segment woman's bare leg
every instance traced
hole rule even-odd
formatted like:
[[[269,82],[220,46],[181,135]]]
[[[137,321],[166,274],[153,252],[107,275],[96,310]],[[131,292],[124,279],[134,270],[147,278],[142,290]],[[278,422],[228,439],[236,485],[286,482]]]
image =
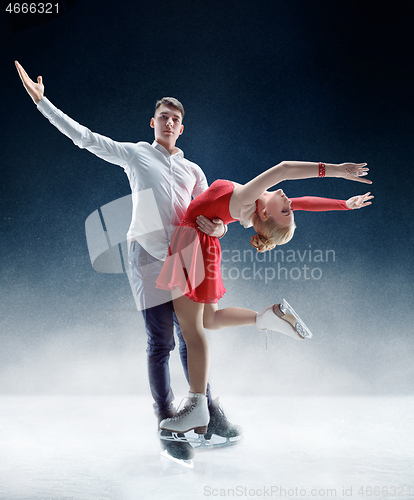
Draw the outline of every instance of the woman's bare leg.
[[[218,309],[218,304],[204,304],[204,310],[203,321],[204,327],[210,330],[217,330],[223,328],[230,327],[254,325],[256,324],[256,318],[257,312],[249,309],[234,307],[230,307],[222,309]]]
[[[174,308],[187,348],[188,359],[187,357],[189,379],[190,383],[190,392],[206,394],[209,368],[209,349],[203,326],[203,313],[205,304],[192,301],[185,296],[182,296],[173,300]]]
[[[257,325],[257,315],[256,311],[235,307],[230,307],[218,310],[218,304],[205,304],[203,319],[204,328],[211,330],[217,330],[222,328],[253,325]],[[270,324],[265,328],[275,331],[286,334],[296,339],[300,340],[304,339],[296,332],[295,328],[297,320],[294,316],[286,312],[282,319],[272,313]]]

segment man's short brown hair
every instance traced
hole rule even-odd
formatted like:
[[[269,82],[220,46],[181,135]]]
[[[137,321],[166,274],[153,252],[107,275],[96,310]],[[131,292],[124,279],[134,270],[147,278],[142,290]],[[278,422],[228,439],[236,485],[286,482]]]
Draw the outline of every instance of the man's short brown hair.
[[[157,101],[155,107],[155,113],[160,106],[164,104],[164,105],[173,107],[179,111],[180,111],[183,120],[185,112],[184,113],[184,108],[180,101],[172,97],[163,97],[163,98]]]

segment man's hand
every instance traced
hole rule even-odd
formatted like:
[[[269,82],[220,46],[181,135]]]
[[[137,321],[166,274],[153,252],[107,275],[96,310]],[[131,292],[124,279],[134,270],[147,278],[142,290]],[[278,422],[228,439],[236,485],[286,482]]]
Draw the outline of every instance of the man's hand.
[[[200,214],[197,218],[198,229],[203,232],[209,236],[216,237],[221,237],[225,234],[226,230],[222,220],[218,218],[211,220]]]
[[[370,196],[371,192],[369,192],[365,194],[352,197],[346,201],[346,205],[347,205],[349,209],[358,209],[369,205],[373,202],[367,201],[369,200],[373,198],[374,198],[374,196]]]
[[[29,77],[23,67],[16,61],[15,62],[16,67],[23,84],[23,85],[30,96],[36,105],[43,98],[44,94],[44,87],[41,76],[37,76],[37,83],[33,82]]]

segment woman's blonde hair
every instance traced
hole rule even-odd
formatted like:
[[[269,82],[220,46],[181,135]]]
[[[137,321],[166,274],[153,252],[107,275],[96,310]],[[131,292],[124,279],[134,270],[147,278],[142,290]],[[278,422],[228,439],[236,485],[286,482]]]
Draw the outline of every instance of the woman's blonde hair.
[[[290,225],[285,226],[278,223],[273,217],[269,216],[266,220],[262,220],[258,214],[254,213],[252,217],[253,228],[256,230],[258,234],[253,235],[251,239],[251,245],[261,253],[272,249],[277,245],[282,245],[290,241],[293,237],[296,226],[294,222]]]

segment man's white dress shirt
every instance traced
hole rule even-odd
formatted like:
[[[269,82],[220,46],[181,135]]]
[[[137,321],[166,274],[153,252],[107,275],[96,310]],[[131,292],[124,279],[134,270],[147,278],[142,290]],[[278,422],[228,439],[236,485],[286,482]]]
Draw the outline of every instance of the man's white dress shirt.
[[[182,151],[178,149],[177,153],[170,155],[166,149],[155,141],[151,144],[144,142],[133,143],[119,142],[91,131],[70,118],[52,104],[46,97],[36,105],[43,115],[57,128],[74,142],[78,147],[86,149],[100,158],[123,168],[128,177],[132,193],[132,220],[127,236],[128,240],[135,239],[154,257],[160,260],[165,260],[173,231],[182,219],[191,200],[206,190],[208,186],[205,175],[198,165],[185,159]]]

